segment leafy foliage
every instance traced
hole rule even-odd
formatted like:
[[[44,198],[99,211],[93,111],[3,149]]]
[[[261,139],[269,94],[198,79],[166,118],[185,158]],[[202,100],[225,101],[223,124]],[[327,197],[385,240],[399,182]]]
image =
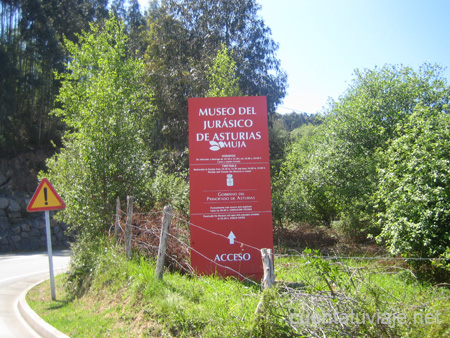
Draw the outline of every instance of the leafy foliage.
[[[224,44],[218,52],[214,64],[209,69],[207,77],[209,81],[209,89],[206,97],[217,97],[238,96],[242,95],[239,88],[239,77],[236,76],[236,64],[232,58],[232,55],[229,55],[227,47]]]
[[[273,208],[274,217],[280,220],[280,223],[283,218],[291,221],[309,222],[313,224],[322,224],[329,225],[336,215],[333,202],[333,196],[329,188],[326,184],[328,180],[320,169],[320,163],[314,163],[315,159],[314,157],[316,149],[320,141],[318,138],[321,137],[321,128],[313,125],[304,125],[296,130],[296,141],[288,148],[286,160],[279,173],[273,179],[273,188],[272,190],[274,195]]]
[[[332,102],[328,112],[323,118],[323,123],[317,137],[312,140],[313,144],[309,152],[298,152],[294,145],[285,165],[289,180],[285,192],[285,201],[291,205],[291,210],[302,210],[293,214],[296,221],[312,221],[310,215],[326,224],[339,219],[341,228],[349,234],[356,235],[360,232],[378,234],[377,212],[384,206],[373,203],[373,196],[377,193],[379,182],[379,173],[376,168],[383,168],[384,160],[383,156],[391,141],[402,136],[404,130],[400,127],[405,125],[418,104],[438,110],[448,104],[450,99],[450,89],[441,75],[442,69],[438,66],[425,64],[417,71],[407,67],[389,66],[374,70],[356,71],[354,83],[337,102]],[[301,150],[302,139],[296,141]]]
[[[442,111],[434,107],[418,106],[405,125],[397,127],[402,135],[391,143],[385,154],[386,163],[380,170],[380,182],[378,196],[386,208],[380,215],[380,221],[383,230],[379,238],[385,240],[390,251],[394,254],[400,253],[406,256],[435,257],[445,252],[446,248],[450,246],[450,119],[446,105]]]
[[[162,166],[158,166],[148,182],[149,185],[146,191],[150,191],[154,202],[160,206],[170,204],[176,209],[185,214],[188,214],[189,210],[189,183],[186,178],[187,174],[186,172],[169,172]]]
[[[97,25],[91,25],[91,32],[79,35],[79,44],[66,41],[67,47],[71,54],[71,61],[67,67],[69,72],[61,74],[62,86],[58,99],[63,108],[55,110],[55,114],[67,124],[71,131],[66,134],[63,150],[48,161],[49,177],[61,193],[68,207],[58,216],[68,223],[81,228],[84,236],[97,237],[107,229],[116,196],[124,200],[127,195],[134,195],[138,201],[143,192],[148,172],[146,169],[149,153],[144,126],[150,122],[151,94],[142,83],[143,65],[142,61],[127,57],[127,40],[123,24],[112,17],[102,28]]]
[[[245,95],[267,95],[268,99],[269,112],[273,113],[285,94],[286,78],[275,55],[277,46],[270,37],[270,31],[257,14],[259,7],[254,1],[232,0],[197,1],[187,0],[170,0],[162,2],[152,1],[148,16],[149,30],[145,38],[148,45],[145,57],[148,79],[155,95],[156,117],[155,134],[161,147],[183,151],[187,145],[187,98],[206,96],[210,85],[207,77],[212,75],[210,70],[215,61],[219,51],[225,46],[236,65],[235,77],[239,82],[240,94]]]
[[[0,4],[1,23],[0,32],[0,148],[1,154],[13,154],[37,147],[48,147],[52,141],[59,144],[61,135],[62,124],[55,117],[49,116],[49,112],[54,108],[54,101],[59,89],[59,82],[54,75],[55,71],[64,72],[64,62],[67,56],[63,41],[63,36],[72,41],[76,41],[76,34],[89,27],[88,23],[95,19],[100,20],[106,16],[106,0],[97,1],[85,0],[75,2],[70,0],[53,1],[23,0],[8,1],[2,0]]]
[[[49,113],[59,106],[54,102],[60,87],[60,81],[54,76],[55,72],[65,72],[68,54],[64,39],[77,43],[77,37],[83,30],[88,31],[90,22],[101,24],[108,16],[109,0],[58,0],[1,0],[0,5],[0,125],[0,149],[3,154],[12,155],[39,147],[50,147],[54,142],[59,147],[65,127],[58,118]],[[114,12],[125,21],[125,30],[130,37],[129,50],[130,55],[142,55],[145,48],[140,35],[146,25],[137,0],[114,0],[111,9],[121,9]]]
[[[155,278],[155,262],[138,255],[129,260],[119,247],[105,243],[105,248],[91,257],[94,262],[89,279],[85,280],[91,287],[88,293],[77,299],[65,298],[56,306],[49,296],[49,283],[41,294],[32,293],[27,297],[33,309],[47,321],[70,336],[103,336],[112,333],[125,336],[218,337],[336,337],[399,337],[426,338],[448,337],[450,330],[449,290],[424,285],[415,279],[413,274],[401,264],[390,262],[343,260],[321,257],[319,252],[306,249],[302,255],[276,257],[275,263],[278,279],[277,285],[263,291],[256,285],[214,276],[203,276],[194,279],[189,275],[166,271],[163,282]],[[79,326],[79,322],[88,324],[89,328]]]

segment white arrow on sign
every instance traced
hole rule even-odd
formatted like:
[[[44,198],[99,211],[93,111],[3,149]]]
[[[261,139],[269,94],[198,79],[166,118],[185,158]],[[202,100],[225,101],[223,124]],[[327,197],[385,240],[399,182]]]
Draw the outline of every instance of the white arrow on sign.
[[[232,231],[231,231],[229,235],[228,234],[228,238],[230,242],[230,244],[234,244],[234,241],[236,237]]]

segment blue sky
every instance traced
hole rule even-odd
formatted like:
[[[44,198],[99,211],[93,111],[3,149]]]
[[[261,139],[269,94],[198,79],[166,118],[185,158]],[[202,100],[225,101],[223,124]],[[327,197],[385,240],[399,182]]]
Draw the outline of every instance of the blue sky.
[[[259,13],[272,32],[272,39],[280,44],[277,55],[288,76],[288,93],[278,111],[284,113],[294,110],[300,112],[315,113],[327,106],[328,98],[338,99],[350,85],[355,69],[382,67],[386,64],[402,64],[416,69],[425,62],[436,63],[444,67],[450,67],[450,0],[256,0],[263,7]],[[443,73],[446,78],[450,80],[450,68]],[[146,5],[148,0],[139,0]]]

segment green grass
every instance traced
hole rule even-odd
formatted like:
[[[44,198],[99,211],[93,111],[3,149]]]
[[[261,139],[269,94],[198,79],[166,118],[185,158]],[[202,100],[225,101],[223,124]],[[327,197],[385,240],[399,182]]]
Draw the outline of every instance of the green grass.
[[[64,292],[74,288],[63,275],[57,278],[57,301],[51,301],[48,281],[29,292],[27,299],[31,307],[50,324],[72,337],[291,337],[295,334],[309,336],[316,330],[323,330],[322,336],[341,338],[346,331],[350,336],[367,337],[448,337],[450,333],[450,294],[447,290],[420,283],[404,267],[392,265],[381,265],[371,261],[349,261],[343,262],[325,261],[312,255],[301,257],[279,257],[274,262],[279,286],[261,293],[259,285],[211,276],[195,277],[184,274],[166,272],[162,281],[157,280],[154,275],[155,265],[153,261],[138,257],[128,260],[113,248],[108,248],[98,257],[92,273],[84,280],[90,282],[88,291],[76,298]],[[338,309],[344,312],[366,313],[371,316],[389,312],[405,313],[408,323],[366,323],[359,325],[347,325],[344,332],[342,326],[333,324],[318,326],[289,321],[314,308],[317,314]],[[437,311],[441,313],[438,323],[413,323],[414,314],[418,313],[435,315]],[[256,308],[262,298],[261,312],[255,314]],[[63,283],[68,287],[62,288]]]
[[[31,290],[27,296],[27,301],[32,309],[36,312],[46,321],[50,324],[71,337],[128,337],[129,328],[126,320],[121,320],[120,325],[113,325],[122,315],[122,306],[109,299],[111,303],[108,307],[105,299],[101,299],[87,295],[79,299],[73,299],[67,294],[62,286],[65,277],[61,275],[56,277],[56,285],[57,301],[51,301],[50,286],[49,281],[44,282]]]

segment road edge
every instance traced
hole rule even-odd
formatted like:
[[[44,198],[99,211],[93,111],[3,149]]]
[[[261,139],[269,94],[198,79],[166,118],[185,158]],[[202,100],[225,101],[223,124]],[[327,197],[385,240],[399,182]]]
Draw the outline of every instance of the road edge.
[[[26,290],[22,292],[19,298],[17,306],[18,306],[19,312],[26,322],[40,335],[44,338],[70,338],[70,337],[61,332],[46,322],[34,312],[28,304],[26,300],[26,295],[30,290],[49,278],[45,278],[40,281],[27,288]]]

